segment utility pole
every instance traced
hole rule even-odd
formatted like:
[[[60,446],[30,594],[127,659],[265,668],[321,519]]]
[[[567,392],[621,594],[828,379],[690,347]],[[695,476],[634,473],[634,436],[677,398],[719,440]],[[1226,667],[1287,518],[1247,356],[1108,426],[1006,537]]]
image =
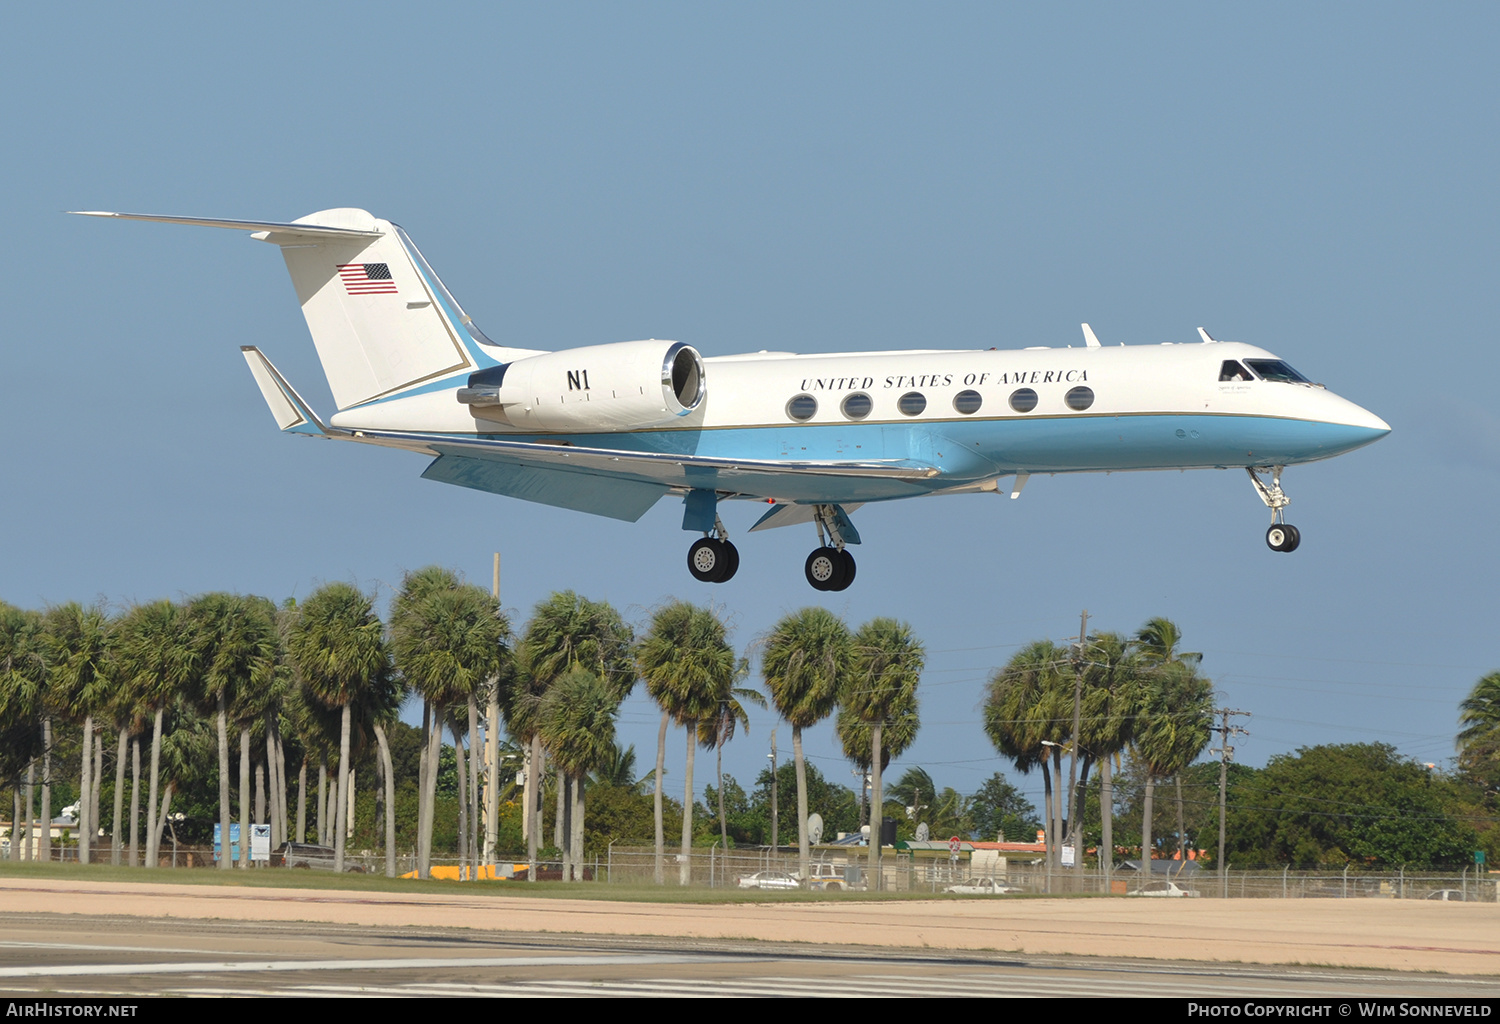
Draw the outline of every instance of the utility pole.
[[[1077,793],[1079,744],[1080,740],[1082,684],[1088,615],[1086,608],[1082,613],[1078,643],[1074,652],[1075,690],[1074,694],[1069,787],[1067,791],[1068,801],[1067,835],[1064,844],[1071,840],[1074,852],[1074,870],[1081,866],[1080,834],[1077,828],[1078,812],[1081,802]]]
[[[777,760],[776,731],[774,727],[771,736],[771,752],[769,756],[771,763],[771,844],[773,851],[778,847],[778,815],[777,786]]]
[[[1215,711],[1221,718],[1221,724],[1211,729],[1221,734],[1221,747],[1209,753],[1220,753],[1221,761],[1219,780],[1219,832],[1217,858],[1216,862],[1221,882],[1221,898],[1227,898],[1228,879],[1225,868],[1227,765],[1233,756],[1234,748],[1229,742],[1232,735],[1248,735],[1248,731],[1241,727],[1231,725],[1229,718],[1234,715],[1249,717],[1251,712],[1222,708]]]
[[[499,677],[492,682],[486,717],[485,763],[487,774],[484,805],[485,817],[483,863],[493,865],[496,859],[498,816],[498,794],[500,783],[499,744],[500,715],[499,704]],[[500,594],[500,552],[495,552],[493,558],[492,594],[498,605]]]

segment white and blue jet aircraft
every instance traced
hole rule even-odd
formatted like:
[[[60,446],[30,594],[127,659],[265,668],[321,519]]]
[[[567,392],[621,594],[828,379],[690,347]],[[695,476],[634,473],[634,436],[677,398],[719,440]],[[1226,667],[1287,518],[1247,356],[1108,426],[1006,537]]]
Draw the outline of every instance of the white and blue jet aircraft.
[[[688,549],[688,570],[701,582],[725,582],[735,574],[740,558],[716,509],[722,500],[750,500],[770,505],[750,531],[811,522],[820,542],[805,562],[806,579],[818,590],[843,590],[856,576],[850,546],[861,542],[849,515],[865,503],[939,494],[1006,491],[1015,499],[1035,473],[1243,467],[1272,516],[1266,543],[1277,552],[1296,550],[1300,532],[1284,520],[1283,468],[1357,450],[1390,432],[1384,420],[1306,378],[1270,352],[1245,344],[1217,341],[1200,327],[1201,343],[1104,347],[1084,323],[1084,347],[812,354],[767,351],[707,358],[682,341],[632,341],[551,352],[498,345],[478,329],[400,227],[360,209],[332,209],[285,223],[93,212],[85,215],[246,230],[281,249],[338,409],[327,421],[319,417],[256,347],[241,350],[282,431],[409,450],[432,458],[424,478],[632,522],[669,493],[683,499],[682,529],[703,535]]]

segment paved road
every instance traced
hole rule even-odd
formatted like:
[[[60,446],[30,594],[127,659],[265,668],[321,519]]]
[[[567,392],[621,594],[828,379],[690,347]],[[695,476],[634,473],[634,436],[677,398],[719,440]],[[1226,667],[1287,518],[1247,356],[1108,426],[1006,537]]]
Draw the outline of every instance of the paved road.
[[[792,996],[811,997],[1030,996],[1319,998],[1500,998],[1500,978],[1197,963],[779,943],[486,933],[454,928],[377,928],[330,924],[205,921],[0,912],[0,992],[11,996],[346,995],[526,997],[559,996]]]

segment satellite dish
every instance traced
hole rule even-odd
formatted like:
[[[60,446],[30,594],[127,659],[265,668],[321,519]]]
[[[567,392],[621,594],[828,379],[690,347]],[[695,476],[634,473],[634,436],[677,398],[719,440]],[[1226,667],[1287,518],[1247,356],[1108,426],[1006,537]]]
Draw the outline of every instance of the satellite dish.
[[[807,826],[810,844],[815,845],[821,842],[824,826],[824,822],[820,814],[814,813],[809,816],[807,822]]]
[[[917,827],[915,835],[916,842],[927,842],[930,837],[930,830],[927,822],[922,822]]]

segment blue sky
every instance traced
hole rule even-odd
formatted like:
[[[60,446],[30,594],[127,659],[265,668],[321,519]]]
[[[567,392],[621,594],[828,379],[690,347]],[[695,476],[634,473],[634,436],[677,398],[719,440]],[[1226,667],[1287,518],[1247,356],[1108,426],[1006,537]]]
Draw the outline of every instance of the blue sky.
[[[285,598],[337,578],[389,595],[404,570],[441,562],[487,583],[492,551],[504,554],[503,602],[519,619],[556,588],[610,601],[639,624],[667,598],[714,602],[747,646],[784,613],[822,602],[856,625],[880,614],[909,620],[929,648],[919,740],[903,760],[966,792],[1001,766],[977,721],[984,679],[1022,643],[1074,633],[1083,607],[1099,628],[1131,631],[1156,614],[1177,620],[1230,706],[1254,712],[1238,753],[1248,764],[1319,742],[1384,741],[1425,762],[1451,758],[1457,701],[1500,660],[1495,641],[1495,509],[1500,503],[1500,420],[1486,386],[1496,375],[1496,12],[1494,6],[836,4],[266,5],[23,6],[8,13],[1,70],[9,311],[0,328],[2,599],[28,607],[69,600],[127,602],[229,589]],[[1378,446],[1286,474],[1303,547],[1291,557],[1264,548],[1265,510],[1238,471],[1037,478],[1015,503],[988,495],[915,500],[860,511],[859,581],[842,595],[812,592],[800,574],[813,531],[795,528],[742,538],[740,575],[722,588],[691,581],[675,501],[628,525],[424,482],[418,456],[279,436],[237,351],[258,344],[320,409],[332,404],[278,253],[237,233],[62,217],[71,208],[286,220],[329,206],[359,206],[404,225],[485,332],[504,343],[548,349],[651,337],[685,340],[710,355],[764,348],[804,351],[1079,344],[1085,319],[1107,344],[1195,340],[1194,328],[1264,346],[1393,424]],[[763,714],[726,752],[726,768],[744,781],[764,763],[771,721]],[[656,717],[642,697],[623,712],[622,736],[650,760]],[[831,779],[852,782],[828,725],[812,732],[808,751]],[[730,506],[726,525],[741,533],[759,510]],[[680,778],[681,734],[670,748],[669,777]]]

